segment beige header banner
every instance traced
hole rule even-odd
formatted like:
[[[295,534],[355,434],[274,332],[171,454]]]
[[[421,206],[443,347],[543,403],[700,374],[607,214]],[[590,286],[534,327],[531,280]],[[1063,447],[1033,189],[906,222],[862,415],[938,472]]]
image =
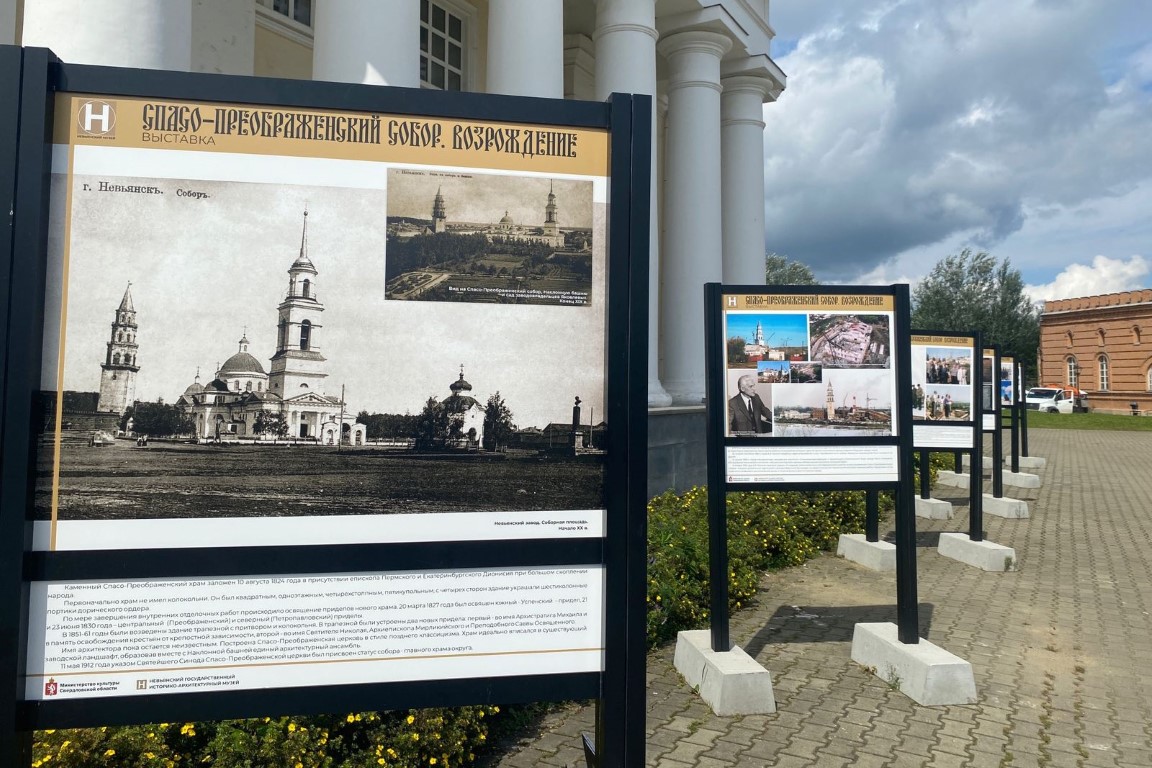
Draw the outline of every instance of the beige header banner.
[[[966,347],[970,347],[974,345],[975,341],[974,337],[938,336],[940,335],[911,335],[911,343],[920,345],[929,344],[948,346]]]
[[[726,310],[810,311],[825,312],[873,312],[894,310],[894,297],[890,295],[826,294],[726,294],[722,303]]]
[[[54,143],[63,144],[312,157],[597,176],[609,176],[609,135],[606,130],[545,125],[535,125],[208,102],[190,102],[132,98],[113,98],[63,93],[57,97]]]

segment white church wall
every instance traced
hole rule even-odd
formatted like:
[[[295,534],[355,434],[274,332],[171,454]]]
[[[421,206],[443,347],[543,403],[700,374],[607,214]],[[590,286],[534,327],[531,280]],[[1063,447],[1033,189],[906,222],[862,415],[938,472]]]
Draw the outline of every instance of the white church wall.
[[[254,67],[256,10],[253,5],[232,0],[193,0],[191,21],[192,29],[191,71],[239,75],[252,75]]]

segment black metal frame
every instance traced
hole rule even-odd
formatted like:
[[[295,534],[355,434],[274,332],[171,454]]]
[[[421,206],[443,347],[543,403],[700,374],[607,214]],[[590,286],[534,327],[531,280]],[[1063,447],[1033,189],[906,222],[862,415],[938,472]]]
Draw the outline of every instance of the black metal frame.
[[[912,424],[910,360],[911,346],[909,289],[905,283],[888,286],[794,286],[726,285],[711,283],[704,285],[708,482],[710,553],[710,623],[712,651],[725,652],[732,648],[729,631],[726,494],[730,491],[808,490],[864,490],[871,517],[875,518],[876,491],[895,490],[896,504],[895,518],[898,637],[902,643],[913,644],[919,642],[916,567]],[[726,435],[726,348],[722,334],[723,312],[722,299],[725,294],[854,295],[878,295],[894,297],[894,318],[891,341],[896,376],[897,402],[892,405],[897,434],[893,437],[849,438],[826,437],[806,438],[763,438]],[[799,446],[896,446],[898,451],[898,477],[895,482],[747,483],[728,483],[725,477],[725,448],[729,446],[770,447]],[[873,521],[868,523],[869,530],[876,527]]]
[[[982,402],[983,408],[982,414],[991,414],[993,418],[993,428],[987,431],[981,426],[982,432],[992,435],[992,466],[991,470],[992,486],[992,497],[1003,498],[1003,477],[1002,473],[1003,449],[1001,436],[1002,426],[1002,408],[999,388],[1001,357],[1000,346],[995,344],[985,344],[981,358],[983,363],[984,352],[993,351],[993,376],[991,402],[991,408],[986,407],[990,404]],[[982,463],[983,453],[981,449],[981,467],[976,466],[975,455],[970,466],[970,482],[975,483],[978,479],[982,488]]]
[[[643,762],[644,742],[647,372],[650,97],[614,94],[606,104],[314,82],[65,65],[47,50],[0,47],[0,99],[22,107],[0,114],[0,203],[14,203],[15,219],[0,241],[0,273],[8,306],[3,344],[2,436],[3,484],[0,488],[0,655],[0,765],[29,765],[31,729],[434,706],[597,698],[601,715],[597,749],[600,766],[629,766]],[[610,203],[606,345],[608,446],[605,483],[607,530],[604,538],[450,543],[53,552],[31,552],[31,506],[36,430],[32,407],[39,384],[43,324],[53,99],[56,92],[253,104],[602,129],[610,131]],[[29,581],[138,578],[564,565],[605,567],[604,672],[134,696],[23,702]]]
[[[928,335],[956,338],[973,338],[973,369],[971,373],[973,391],[972,418],[969,423],[957,422],[957,429],[967,426],[971,431],[971,446],[966,449],[938,446],[916,446],[921,458],[921,498],[929,498],[929,474],[927,467],[929,453],[934,451],[955,453],[956,459],[956,473],[962,472],[962,455],[968,453],[971,468],[982,463],[983,442],[982,437],[983,349],[980,331],[967,332],[923,330],[913,329],[911,336]],[[969,538],[974,541],[983,541],[982,480],[982,469],[973,469],[974,476],[969,474]],[[914,419],[914,425],[928,422]]]

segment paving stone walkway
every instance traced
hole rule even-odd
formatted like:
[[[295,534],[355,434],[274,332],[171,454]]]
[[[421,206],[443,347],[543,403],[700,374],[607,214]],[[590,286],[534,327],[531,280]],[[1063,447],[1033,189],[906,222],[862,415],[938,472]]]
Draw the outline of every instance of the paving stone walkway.
[[[862,621],[895,621],[895,575],[875,573],[830,555],[801,567],[765,576],[757,603],[733,616],[731,636],[771,672],[779,712],[765,716],[718,717],[686,686],[672,665],[672,645],[653,651],[648,662],[647,765],[662,768],[776,768],[1150,768],[1152,756],[1152,432],[1030,431],[1031,454],[1047,458],[1039,490],[1005,492],[1029,501],[1031,518],[1012,521],[985,515],[986,540],[1016,548],[1019,571],[990,574],[940,556],[935,549],[940,531],[968,531],[966,492],[938,488],[933,495],[954,502],[957,515],[950,521],[917,520],[921,636],[972,663],[978,694],[976,705],[927,707],[916,704],[849,659],[853,625]],[[491,765],[506,768],[584,766],[577,735],[592,729],[592,707],[571,705],[547,717],[539,734],[516,745]]]

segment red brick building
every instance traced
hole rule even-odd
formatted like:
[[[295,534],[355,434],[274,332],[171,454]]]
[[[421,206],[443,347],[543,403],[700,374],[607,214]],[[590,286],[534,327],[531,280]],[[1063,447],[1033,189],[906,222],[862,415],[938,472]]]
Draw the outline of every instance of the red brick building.
[[[1046,302],[1040,318],[1040,346],[1039,367],[1041,384],[1078,386],[1089,393],[1089,405],[1094,411],[1130,413],[1130,403],[1136,402],[1142,412],[1152,412],[1152,288],[1116,293]]]

